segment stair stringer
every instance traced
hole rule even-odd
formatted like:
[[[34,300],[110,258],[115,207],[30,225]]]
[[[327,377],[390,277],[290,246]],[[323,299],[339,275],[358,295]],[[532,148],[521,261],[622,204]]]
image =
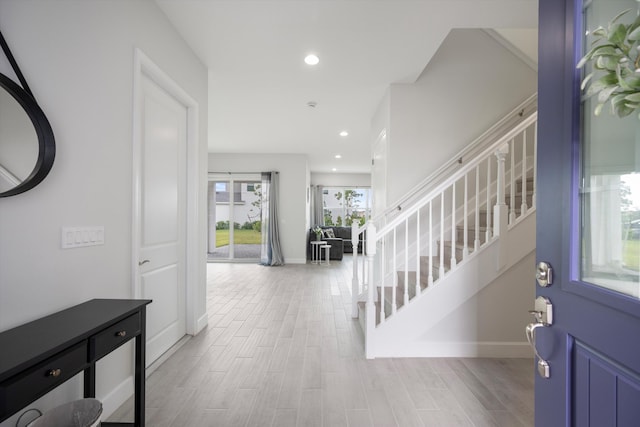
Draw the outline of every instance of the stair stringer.
[[[409,302],[367,335],[372,339],[369,357],[517,357],[531,357],[531,350],[523,335],[522,341],[482,343],[478,342],[452,343],[421,341],[420,337],[511,268],[535,251],[535,208],[511,226],[505,237],[495,237],[476,253],[472,253],[468,258]],[[508,258],[502,269],[497,269],[500,244],[508,244]],[[521,279],[528,280],[530,276]]]

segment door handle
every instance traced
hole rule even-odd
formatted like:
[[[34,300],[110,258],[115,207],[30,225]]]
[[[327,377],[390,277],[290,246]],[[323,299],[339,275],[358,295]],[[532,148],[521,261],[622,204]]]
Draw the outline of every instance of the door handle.
[[[138,263],[138,265],[141,266],[145,264],[150,262],[150,260],[146,259],[142,261],[140,261]]]
[[[533,350],[536,358],[538,359],[537,367],[539,375],[543,378],[548,379],[550,376],[550,370],[549,363],[539,355],[536,345],[536,329],[543,327],[547,327],[553,325],[553,307],[549,299],[540,295],[535,302],[535,309],[528,312],[533,315],[536,321],[527,325],[525,331],[527,339]]]

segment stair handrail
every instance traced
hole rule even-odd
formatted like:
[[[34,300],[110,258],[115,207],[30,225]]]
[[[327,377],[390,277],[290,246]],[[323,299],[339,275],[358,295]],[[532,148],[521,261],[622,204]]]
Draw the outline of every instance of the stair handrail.
[[[391,215],[405,210],[407,205],[411,206],[423,199],[420,195],[431,190],[433,186],[440,182],[444,178],[449,177],[453,169],[457,168],[460,164],[464,164],[462,160],[468,158],[476,158],[479,156],[478,152],[484,153],[488,149],[483,149],[488,143],[492,147],[496,146],[495,134],[503,132],[505,128],[513,128],[513,121],[521,120],[520,125],[526,120],[530,120],[533,115],[537,116],[537,93],[535,93],[528,98],[507,114],[495,124],[455,155],[447,162],[420,182],[410,190],[401,198],[380,214],[375,217],[371,220],[381,228],[379,232],[381,232],[383,225],[386,230],[386,224],[383,224],[383,220]],[[502,141],[506,138],[498,138]]]
[[[521,133],[537,120],[537,111],[536,111],[519,123],[519,124],[475,156],[472,161],[465,164],[454,173],[439,183],[411,205],[408,209],[404,210],[389,222],[378,229],[376,239],[379,240],[385,235],[423,207],[433,198],[447,188],[474,168],[489,155],[496,151],[500,147],[507,143],[515,136]]]

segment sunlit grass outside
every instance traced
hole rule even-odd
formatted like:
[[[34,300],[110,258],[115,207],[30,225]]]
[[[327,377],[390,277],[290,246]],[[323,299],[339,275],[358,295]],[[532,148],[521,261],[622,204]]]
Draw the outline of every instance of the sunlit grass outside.
[[[261,244],[261,232],[253,230],[235,229],[234,232],[234,244],[238,245],[241,244]],[[216,230],[216,247],[226,246],[230,244],[229,240],[230,230],[226,229],[227,230]]]
[[[626,268],[633,270],[640,271],[640,240],[624,240],[623,243],[623,263]]]

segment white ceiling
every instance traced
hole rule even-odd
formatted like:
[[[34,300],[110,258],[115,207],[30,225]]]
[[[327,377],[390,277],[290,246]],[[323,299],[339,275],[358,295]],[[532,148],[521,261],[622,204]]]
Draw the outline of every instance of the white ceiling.
[[[155,0],[209,70],[209,151],[228,153],[307,153],[310,171],[315,172],[370,172],[371,120],[387,88],[393,83],[411,83],[415,81],[452,28],[490,28],[534,56],[536,47],[531,44],[537,33],[537,0],[252,0]],[[312,68],[303,62],[304,56],[312,52],[320,56],[320,64]],[[317,108],[307,107],[309,101],[317,101]],[[342,130],[348,130],[348,138],[337,135]],[[341,153],[342,159],[333,158]]]

